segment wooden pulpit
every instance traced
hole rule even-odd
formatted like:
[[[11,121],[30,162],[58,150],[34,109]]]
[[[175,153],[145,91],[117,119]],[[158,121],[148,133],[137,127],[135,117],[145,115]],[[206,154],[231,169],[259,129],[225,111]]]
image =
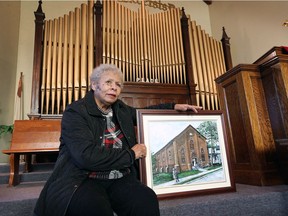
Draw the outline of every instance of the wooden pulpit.
[[[221,108],[224,112],[227,129],[227,135],[229,140],[233,174],[237,183],[256,185],[273,185],[287,183],[287,164],[288,150],[287,146],[288,124],[288,72],[288,56],[281,47],[275,47],[252,64],[242,64],[235,67],[216,79],[217,86]]]

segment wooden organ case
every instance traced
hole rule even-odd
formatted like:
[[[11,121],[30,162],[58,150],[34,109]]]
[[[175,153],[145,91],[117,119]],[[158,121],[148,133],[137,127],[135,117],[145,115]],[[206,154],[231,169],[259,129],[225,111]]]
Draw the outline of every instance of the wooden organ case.
[[[120,3],[122,1],[97,1],[89,0],[87,4],[83,4],[78,8],[58,18],[45,21],[45,15],[42,11],[41,0],[35,15],[35,36],[31,111],[29,118],[60,118],[67,104],[84,96],[89,88],[89,76],[94,67],[102,63],[113,63],[122,70],[124,79],[124,88],[121,94],[121,99],[128,104],[138,108],[159,103],[171,102],[180,103],[191,103],[203,106],[204,109],[219,110],[219,102],[214,79],[226,71],[226,61],[231,62],[231,55],[224,56],[224,51],[230,46],[224,43],[224,50],[221,43],[210,36],[198,25],[185,14],[184,9],[180,9],[170,4],[165,6],[163,11],[156,13],[149,13],[145,6],[145,1],[142,1],[137,11],[129,9]]]

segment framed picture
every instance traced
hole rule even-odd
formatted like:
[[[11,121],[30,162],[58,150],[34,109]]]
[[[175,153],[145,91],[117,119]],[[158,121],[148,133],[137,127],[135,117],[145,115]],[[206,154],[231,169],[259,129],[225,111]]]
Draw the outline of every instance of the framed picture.
[[[138,125],[138,139],[140,143],[144,143],[147,148],[147,153],[146,157],[140,160],[140,177],[142,182],[154,190],[159,198],[165,198],[195,194],[203,194],[235,191],[235,185],[234,180],[231,175],[230,161],[228,155],[228,148],[224,124],[223,113],[220,111],[199,111],[198,113],[190,112],[180,112],[172,110],[158,110],[140,109],[137,111]]]

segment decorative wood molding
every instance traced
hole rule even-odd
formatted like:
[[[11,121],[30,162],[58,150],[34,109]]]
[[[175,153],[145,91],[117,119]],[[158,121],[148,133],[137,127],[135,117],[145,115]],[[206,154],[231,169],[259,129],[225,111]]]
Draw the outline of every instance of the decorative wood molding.
[[[150,7],[155,8],[166,11],[167,10],[172,9],[170,8],[175,8],[175,5],[168,3],[163,3],[159,0],[157,1],[149,0],[145,0],[144,3],[144,5]],[[139,4],[140,5],[142,4],[142,0],[118,0],[118,2],[131,3]]]

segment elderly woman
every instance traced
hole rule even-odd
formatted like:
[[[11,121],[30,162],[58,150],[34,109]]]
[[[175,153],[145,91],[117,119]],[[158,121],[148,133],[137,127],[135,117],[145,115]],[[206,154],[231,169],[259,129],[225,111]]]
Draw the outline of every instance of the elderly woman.
[[[83,216],[87,215],[112,216],[114,211],[118,216],[125,215],[137,216],[144,215],[155,216],[159,215],[159,207],[157,197],[152,189],[142,184],[137,177],[137,169],[138,159],[146,156],[146,148],[144,144],[137,144],[134,127],[136,123],[136,109],[129,106],[118,99],[123,86],[122,73],[116,66],[103,64],[93,70],[90,79],[91,89],[84,98],[74,102],[68,106],[63,115],[62,122],[60,152],[53,172],[43,189],[34,210],[34,214],[40,216],[76,215]],[[195,112],[201,107],[184,104],[174,104],[170,103],[147,107],[157,109],[174,109],[182,111],[191,110]]]

